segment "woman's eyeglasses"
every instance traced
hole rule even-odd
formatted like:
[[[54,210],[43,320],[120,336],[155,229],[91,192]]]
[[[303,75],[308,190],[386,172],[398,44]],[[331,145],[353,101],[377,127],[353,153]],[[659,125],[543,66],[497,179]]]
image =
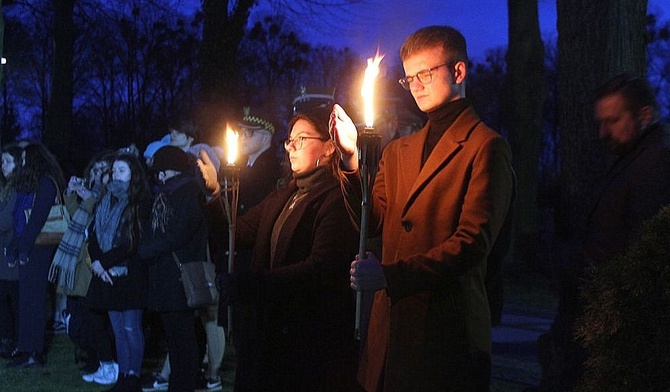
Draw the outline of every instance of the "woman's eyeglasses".
[[[325,141],[329,139],[327,138],[322,137],[304,136],[298,136],[294,138],[289,138],[284,141],[284,146],[287,150],[292,147],[297,151],[298,150],[302,150],[304,147],[304,140],[309,139],[317,139],[323,141]]]

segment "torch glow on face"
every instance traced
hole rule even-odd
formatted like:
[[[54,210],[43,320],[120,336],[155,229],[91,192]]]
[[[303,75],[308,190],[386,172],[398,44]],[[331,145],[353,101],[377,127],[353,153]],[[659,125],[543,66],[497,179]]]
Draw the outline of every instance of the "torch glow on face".
[[[225,138],[227,157],[227,161],[228,165],[234,165],[237,158],[238,152],[238,134],[228,126],[227,127]]]
[[[367,58],[367,67],[365,71],[363,86],[362,85],[361,93],[364,100],[364,119],[366,127],[373,127],[374,119],[374,112],[373,108],[374,96],[374,82],[379,73],[379,65],[384,56],[379,54],[378,50],[374,58]]]

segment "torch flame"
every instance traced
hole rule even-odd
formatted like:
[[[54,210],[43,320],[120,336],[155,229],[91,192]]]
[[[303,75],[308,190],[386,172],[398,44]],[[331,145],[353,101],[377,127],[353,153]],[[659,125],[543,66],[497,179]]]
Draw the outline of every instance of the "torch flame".
[[[364,100],[364,119],[366,127],[373,127],[374,121],[373,100],[374,102],[374,82],[379,73],[379,65],[384,56],[379,54],[379,50],[378,48],[374,58],[367,58],[367,67],[365,71],[363,86],[361,90],[361,93]]]
[[[234,165],[237,158],[238,152],[238,134],[227,125],[225,138],[227,161],[228,165]]]

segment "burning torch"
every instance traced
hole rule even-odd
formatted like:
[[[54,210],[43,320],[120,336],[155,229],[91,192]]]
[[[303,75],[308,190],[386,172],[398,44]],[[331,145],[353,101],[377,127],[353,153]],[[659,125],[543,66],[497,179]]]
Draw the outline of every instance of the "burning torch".
[[[362,192],[359,246],[358,257],[365,258],[366,254],[367,235],[369,223],[369,217],[371,190],[378,168],[378,163],[381,151],[381,137],[374,127],[374,112],[373,108],[374,92],[374,82],[379,73],[379,65],[384,56],[377,51],[375,57],[367,59],[367,67],[365,72],[363,85],[361,92],[364,102],[364,117],[365,125],[364,130],[358,134],[358,158]],[[361,315],[362,291],[357,291],[356,296],[355,339],[361,340]]]
[[[223,198],[224,208],[228,225],[228,274],[234,273],[235,267],[235,243],[240,179],[239,178],[241,168],[235,165],[238,153],[238,134],[227,126],[225,138],[226,149],[227,153],[227,163],[223,168],[223,181],[221,185],[223,192]],[[233,324],[232,309],[229,305],[228,310],[228,328],[231,332]]]

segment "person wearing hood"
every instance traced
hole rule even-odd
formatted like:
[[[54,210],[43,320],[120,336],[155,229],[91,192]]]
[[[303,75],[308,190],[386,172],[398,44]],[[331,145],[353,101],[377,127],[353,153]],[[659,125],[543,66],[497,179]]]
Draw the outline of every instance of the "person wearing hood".
[[[151,224],[146,228],[147,232],[139,246],[138,255],[145,261],[148,268],[148,286],[147,309],[159,313],[166,335],[170,366],[168,391],[188,392],[195,390],[199,363],[196,335],[194,323],[195,309],[188,306],[180,279],[180,272],[174,254],[183,263],[206,259],[207,229],[201,207],[203,197],[195,181],[188,154],[179,148],[172,146],[163,146],[155,152],[151,169],[158,183],[151,210]]]

